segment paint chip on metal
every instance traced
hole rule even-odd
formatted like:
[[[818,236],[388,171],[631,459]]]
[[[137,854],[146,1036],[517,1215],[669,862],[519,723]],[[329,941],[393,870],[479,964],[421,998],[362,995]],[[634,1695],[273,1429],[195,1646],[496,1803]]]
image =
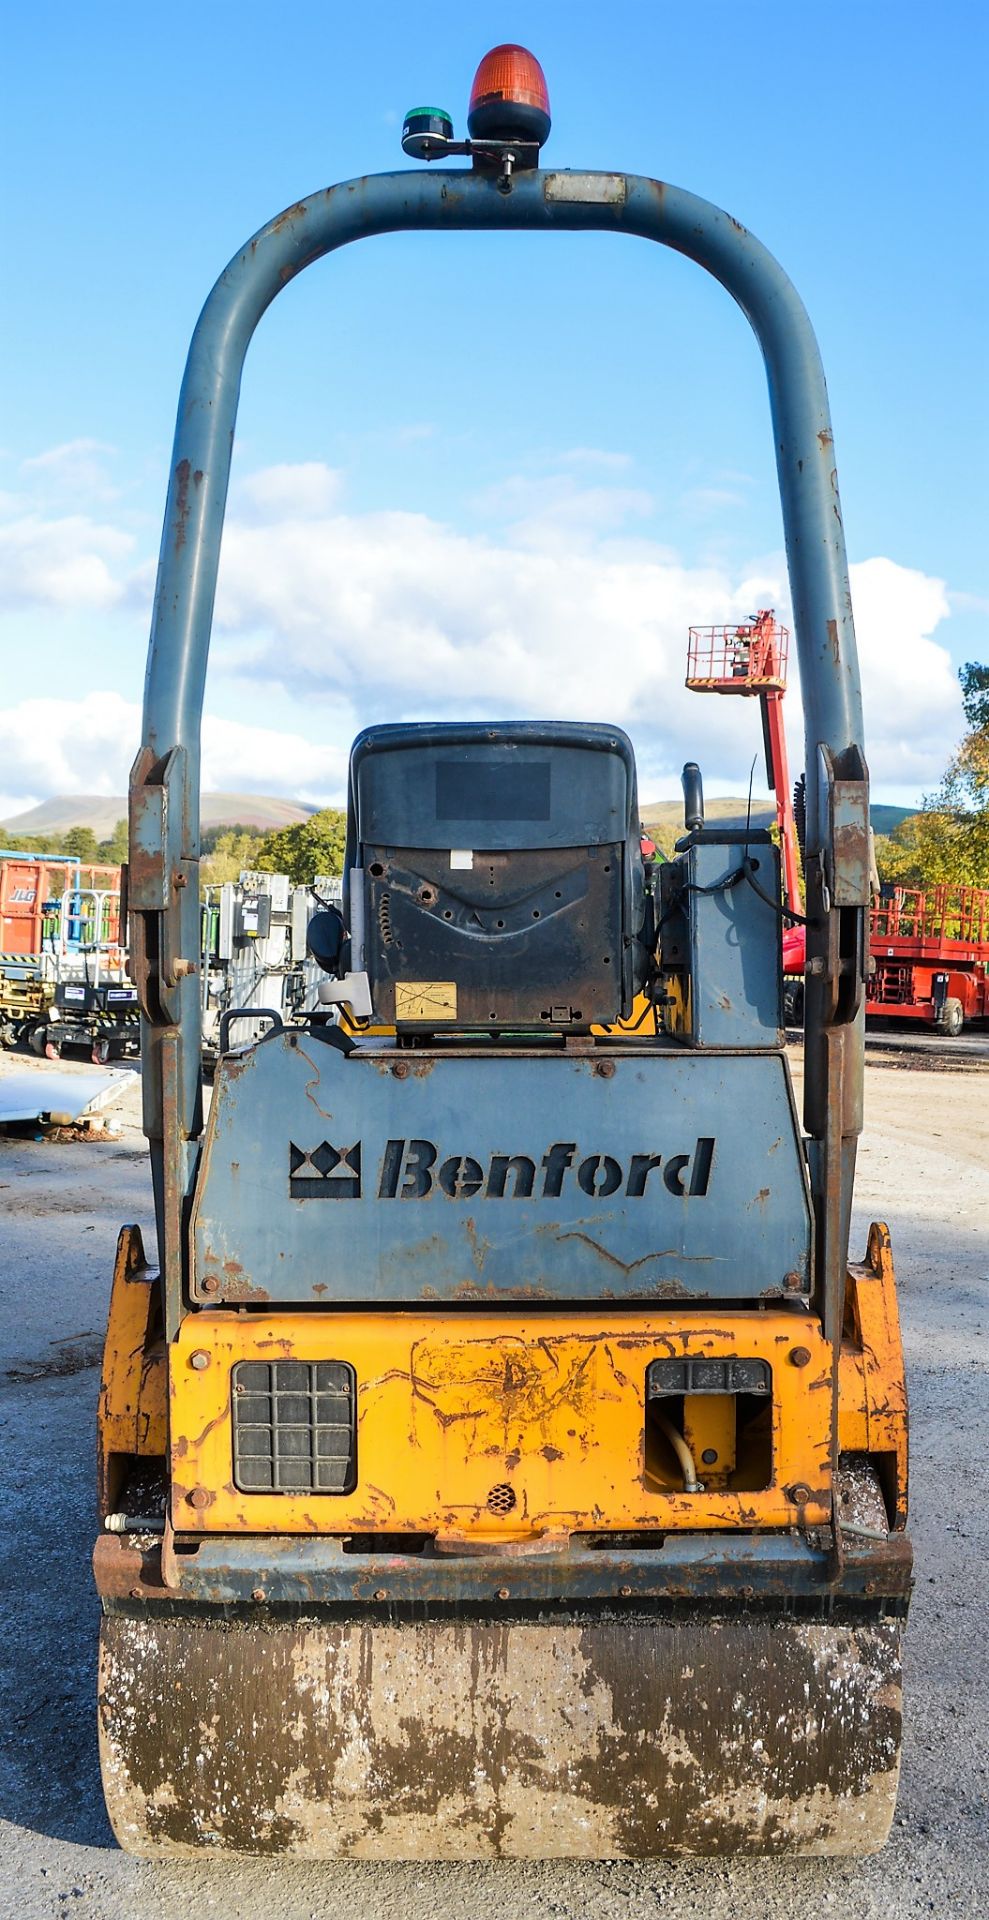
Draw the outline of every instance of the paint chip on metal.
[[[545,199],[550,202],[562,202],[623,205],[627,197],[627,178],[622,174],[571,172],[547,173],[544,192]]]

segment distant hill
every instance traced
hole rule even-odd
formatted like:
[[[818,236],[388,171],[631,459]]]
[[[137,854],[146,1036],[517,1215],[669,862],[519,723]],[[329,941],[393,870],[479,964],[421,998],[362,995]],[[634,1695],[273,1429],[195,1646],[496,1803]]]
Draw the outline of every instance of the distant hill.
[[[110,838],[118,821],[127,816],[127,796],[56,796],[4,822],[8,836],[14,841],[21,835],[66,833],[73,827],[90,827],[98,840]],[[204,793],[201,800],[201,823],[204,831],[231,826],[251,827],[261,831],[280,829],[306,819],[316,811],[313,806],[263,795],[227,793]],[[680,799],[646,804],[640,809],[643,822],[655,831],[661,843],[668,849],[683,830],[683,803]],[[706,820],[744,825],[747,812],[744,797],[706,797]],[[870,811],[875,833],[886,834],[917,809],[876,804]],[[776,815],[771,802],[753,801],[752,822],[758,826],[770,825]]]
[[[919,807],[910,808],[883,804],[876,804],[871,807],[870,812],[874,833],[878,835],[889,835],[904,819],[912,817],[920,811]]]
[[[683,803],[680,799],[645,804],[640,810],[641,821],[653,830],[661,846],[668,851],[683,831]],[[747,804],[743,797],[705,797],[705,818],[708,823],[745,824]],[[870,808],[873,829],[876,834],[888,834],[904,819],[919,810],[877,803]],[[764,827],[775,822],[775,806],[770,801],[753,801],[751,818],[753,825]]]
[[[663,850],[671,851],[675,841],[684,831],[682,798],[662,802],[648,803],[640,807],[640,817],[644,825],[649,827]],[[708,824],[718,823],[745,827],[747,804],[745,797],[705,797],[705,819]],[[771,802],[754,800],[751,813],[752,826],[768,827],[775,819],[775,809]]]
[[[9,816],[4,824],[9,836],[64,833],[75,827],[90,827],[98,840],[110,839],[118,821],[127,816],[127,796],[56,796],[13,818]],[[264,795],[216,792],[203,794],[201,800],[201,823],[204,831],[230,826],[243,826],[265,831],[284,828],[308,818],[316,809],[309,805]]]

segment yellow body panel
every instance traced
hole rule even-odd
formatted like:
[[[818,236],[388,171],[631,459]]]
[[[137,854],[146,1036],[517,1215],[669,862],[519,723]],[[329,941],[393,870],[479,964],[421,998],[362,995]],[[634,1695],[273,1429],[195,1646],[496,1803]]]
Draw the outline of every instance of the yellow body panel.
[[[173,1523],[177,1531],[422,1532],[448,1538],[504,1539],[638,1528],[740,1528],[823,1523],[830,1506],[829,1436],[833,1355],[814,1319],[782,1312],[707,1314],[605,1310],[600,1314],[257,1314],[214,1309],[187,1315],[167,1358],[155,1313],[156,1274],[146,1265],[138,1229],[124,1229],[117,1249],[99,1405],[101,1510],[114,1509],[127,1461],[170,1457]],[[230,1374],[238,1360],[347,1359],[358,1380],[358,1483],[350,1496],[244,1494],[233,1485]],[[850,1266],[838,1376],[838,1451],[866,1454],[877,1463],[895,1524],[905,1524],[907,1492],[907,1405],[888,1229],[875,1225],[864,1262]],[[681,1408],[681,1424],[706,1490],[687,1495],[676,1458],[646,1427],[645,1375],[654,1357],[735,1355],[765,1358],[773,1371],[773,1404],[761,1484],[734,1430],[734,1409],[725,1396],[689,1396]],[[507,1513],[493,1513],[486,1504],[494,1486],[510,1486],[516,1502]],[[206,1367],[191,1366],[192,1352],[209,1357]]]
[[[593,1025],[589,1031],[595,1035],[620,1038],[629,1035],[647,1036],[660,1033],[684,1037],[689,1035],[691,1022],[689,980],[683,972],[670,970],[663,975],[662,984],[664,998],[657,1003],[640,991],[635,997],[629,1018],[606,1025]]]
[[[734,1404],[731,1395],[711,1394],[687,1398],[684,1411],[684,1436],[691,1450],[701,1477],[709,1484],[724,1485],[736,1466],[736,1424]]]
[[[685,1323],[684,1316],[610,1310],[600,1315],[292,1314],[247,1315],[212,1309],[186,1317],[169,1359],[173,1527],[178,1531],[423,1532],[442,1538],[531,1538],[591,1530],[775,1527],[825,1522],[830,1504],[831,1351],[814,1321],[779,1312],[728,1314]],[[243,1493],[233,1483],[230,1371],[239,1360],[340,1359],[354,1366],[358,1384],[357,1487],[350,1495]],[[646,1435],[646,1370],[651,1360],[683,1355],[762,1357],[772,1368],[771,1467],[757,1486],[743,1473],[741,1483],[687,1495],[675,1455]],[[491,1490],[508,1485],[516,1499],[507,1514],[489,1509]],[[771,1460],[767,1415],[764,1459]]]
[[[894,1271],[889,1230],[884,1223],[872,1223],[865,1262],[849,1265],[843,1334],[839,1363],[838,1429],[840,1451],[866,1453],[882,1468],[884,1491],[898,1527],[905,1526],[907,1514],[908,1462],[908,1409]]]
[[[146,1264],[140,1230],[133,1226],[120,1231],[115,1259],[100,1391],[98,1422],[100,1504],[103,1515],[117,1505],[118,1481],[122,1476],[124,1463],[136,1458],[164,1458],[167,1448],[166,1419],[167,1405],[165,1347],[155,1325],[157,1273]]]

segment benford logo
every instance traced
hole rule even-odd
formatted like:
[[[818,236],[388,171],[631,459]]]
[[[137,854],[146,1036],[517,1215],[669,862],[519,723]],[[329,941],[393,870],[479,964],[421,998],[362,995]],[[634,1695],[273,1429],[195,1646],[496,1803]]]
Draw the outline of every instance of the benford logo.
[[[569,1180],[589,1199],[642,1199],[648,1193],[666,1192],[680,1198],[701,1198],[708,1193],[716,1142],[712,1137],[699,1137],[691,1151],[671,1154],[635,1153],[621,1160],[605,1152],[582,1153],[577,1142],[555,1142],[539,1159],[526,1154],[492,1153],[485,1163],[470,1154],[441,1155],[440,1147],[426,1139],[391,1139],[386,1144],[377,1173],[375,1193],[378,1200],[424,1200],[436,1195],[450,1199],[533,1200],[560,1198]],[[308,1150],[289,1142],[290,1197],[297,1199],[362,1198],[362,1143],[340,1148],[325,1141]]]
[[[307,1152],[290,1143],[289,1152],[289,1180],[291,1197],[328,1199],[357,1198],[361,1197],[361,1146],[359,1142],[349,1147],[336,1147],[325,1141],[317,1147]]]

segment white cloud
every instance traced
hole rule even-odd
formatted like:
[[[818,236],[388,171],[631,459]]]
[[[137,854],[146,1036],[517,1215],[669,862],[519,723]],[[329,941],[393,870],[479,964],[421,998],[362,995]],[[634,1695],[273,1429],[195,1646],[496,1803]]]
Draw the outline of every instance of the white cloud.
[[[29,699],[0,712],[0,754],[4,791],[0,799],[0,818],[7,821],[52,794],[112,795],[126,793],[131,763],[141,739],[141,709],[115,692],[99,690],[75,700],[54,697]],[[345,792],[348,736],[341,746],[314,744],[301,733],[239,722],[207,714],[203,726],[202,781],[204,791],[228,791],[275,794],[322,803]]]
[[[633,542],[615,536],[625,516],[649,513],[650,496],[622,487],[580,486],[568,474],[540,482],[520,477],[491,490],[482,503],[488,522],[500,515],[509,525],[470,535],[421,515],[394,513],[303,519],[284,514],[264,527],[230,523],[217,605],[227,658],[250,678],[267,679],[300,697],[348,693],[363,720],[434,714],[607,716],[633,732],[650,793],[687,758],[699,753],[714,779],[739,781],[759,740],[752,709],[712,698],[702,707],[683,687],[686,630],[691,623],[737,619],[771,604],[786,618],[787,586],[781,556],[735,574],[724,565],[691,567],[640,535]],[[943,582],[878,557],[851,569],[866,707],[868,753],[874,783],[918,792],[935,784],[961,728],[960,698],[948,651],[933,635],[951,609]],[[796,684],[787,714],[795,769],[803,757]]]
[[[948,599],[953,610],[975,613],[983,615],[989,615],[989,598],[961,590],[953,590],[948,592]]]
[[[117,497],[117,490],[110,480],[105,459],[117,451],[108,444],[93,438],[78,438],[46,450],[21,462],[21,471],[30,478],[39,477],[44,492],[61,496],[69,493],[76,500],[80,495],[105,502]]]
[[[950,602],[944,582],[884,558],[873,558],[850,568],[853,603],[862,674],[867,753],[872,779],[903,788],[934,788],[963,727],[960,690],[948,651],[931,635],[950,614]]]
[[[114,794],[126,789],[127,773],[139,740],[140,710],[114,692],[89,692],[76,699],[48,697],[30,698],[0,712],[0,763],[3,769],[3,785],[19,811],[27,809],[37,798],[63,793]]]
[[[114,449],[96,439],[77,439],[49,449],[20,462],[21,490],[0,494],[0,609],[36,606],[73,612],[111,609],[122,601],[125,594],[124,578],[136,542],[127,530],[89,510],[97,502],[101,507],[116,497],[101,456],[112,455]]]
[[[277,795],[319,804],[341,799],[345,793],[350,731],[349,723],[339,744],[318,745],[301,733],[258,726],[206,714],[203,729],[202,783],[204,791],[234,791]]]
[[[684,758],[699,757],[712,790],[744,787],[751,757],[762,750],[755,703],[689,695],[683,685],[688,625],[741,618],[768,604],[786,618],[785,568],[777,555],[734,569],[726,562],[689,566],[651,537],[652,497],[589,470],[618,460],[579,447],[565,457],[566,471],[503,482],[478,503],[484,531],[462,531],[420,513],[340,511],[341,475],[318,462],[264,469],[239,485],[225,530],[210,699],[230,710],[232,689],[242,718],[207,722],[203,778],[210,787],[274,792],[319,800],[342,795],[348,743],[358,727],[377,719],[547,716],[611,720],[633,733],[646,797],[671,791]],[[948,652],[936,636],[951,607],[943,582],[876,557],[851,569],[866,700],[867,749],[875,786],[914,795],[935,785],[961,728],[960,699]],[[150,590],[154,565],[122,530],[79,514],[51,520],[23,514],[0,528],[0,556],[7,602],[68,611],[113,609],[130,621]],[[138,732],[137,710],[113,694],[77,693],[62,682],[65,699],[24,701],[0,717],[0,764],[5,791],[31,799],[58,791],[122,792]],[[788,705],[791,758],[796,772],[803,761],[796,686]],[[264,726],[265,701],[276,687],[286,730]],[[86,688],[87,659],[79,656],[79,689]]]
[[[88,459],[95,455],[111,455],[116,451],[111,445],[92,438],[78,438],[46,450],[40,454],[26,458],[22,463],[24,470],[52,470],[63,471],[74,468],[79,459]]]
[[[745,611],[727,578],[652,559],[617,559],[588,537],[582,515],[574,527],[561,515],[556,539],[541,547],[462,534],[422,515],[393,513],[329,518],[318,527],[288,520],[260,529],[232,522],[227,533],[218,602],[218,623],[223,633],[240,639],[239,656],[252,674],[278,682],[295,694],[348,692],[367,717],[429,711],[611,717],[620,723],[644,717],[647,728],[678,715],[695,732],[701,717],[682,685],[686,627],[699,608],[726,619]]]
[[[485,522],[506,522],[512,543],[536,549],[562,541],[571,543],[578,534],[593,540],[621,526],[629,519],[647,519],[654,511],[654,499],[646,490],[607,484],[592,486],[581,484],[570,474],[541,477],[515,476],[493,485],[474,498],[473,507]]]
[[[332,519],[317,530],[283,522],[262,532],[230,524],[218,603],[219,656],[256,684],[270,681],[302,700],[349,694],[359,725],[380,718],[560,716],[588,720],[609,719],[630,729],[640,756],[642,793],[654,797],[677,790],[681,762],[700,753],[715,788],[743,787],[760,742],[754,708],[710,699],[703,705],[683,687],[687,626],[699,616],[734,620],[778,596],[780,578],[736,581],[713,569],[688,569],[642,540],[631,553],[617,543],[594,540],[582,515],[573,526],[561,515],[552,538],[536,544],[527,528],[513,542],[464,535],[421,516],[394,514]]]
[[[319,462],[275,465],[259,471],[241,483],[240,494],[259,517],[277,521],[284,518],[311,519],[325,516],[336,506],[341,488],[341,474]]]
[[[0,526],[0,607],[37,604],[66,609],[111,608],[123,598],[124,589],[120,576],[134,546],[133,538],[128,533],[80,514],[48,519],[37,513],[23,513]]]

